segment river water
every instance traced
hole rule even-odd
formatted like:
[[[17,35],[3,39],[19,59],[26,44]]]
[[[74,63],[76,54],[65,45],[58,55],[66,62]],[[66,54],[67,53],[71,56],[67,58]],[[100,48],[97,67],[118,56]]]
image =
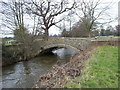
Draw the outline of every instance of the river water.
[[[64,64],[68,62],[69,62],[71,56],[73,56],[76,52],[75,50],[68,48],[63,48],[61,49],[60,49],[53,51],[54,55],[47,55],[36,57],[31,60],[27,61],[22,61],[2,68],[2,87],[5,88],[31,88],[35,83],[38,79],[39,75],[45,74],[46,73],[50,70],[53,65],[59,62],[59,64],[63,65]]]

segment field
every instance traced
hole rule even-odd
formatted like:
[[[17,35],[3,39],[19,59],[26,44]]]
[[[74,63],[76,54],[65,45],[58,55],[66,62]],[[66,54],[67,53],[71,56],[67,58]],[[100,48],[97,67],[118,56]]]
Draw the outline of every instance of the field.
[[[94,52],[94,53],[90,59],[86,61],[85,67],[82,71],[81,76],[77,77],[74,79],[68,80],[68,83],[62,87],[67,88],[118,88],[118,75],[119,77],[118,70],[118,47],[114,46],[101,46],[97,48]]]

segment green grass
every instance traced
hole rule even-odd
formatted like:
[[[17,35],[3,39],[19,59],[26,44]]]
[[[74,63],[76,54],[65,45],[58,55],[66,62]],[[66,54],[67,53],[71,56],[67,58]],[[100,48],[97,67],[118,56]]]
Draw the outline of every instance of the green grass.
[[[95,51],[94,55],[86,62],[86,66],[82,72],[81,76],[77,77],[74,79],[68,80],[68,83],[62,87],[67,88],[118,88],[118,75],[119,77],[118,70],[118,47],[112,46],[100,46],[102,47],[98,47]]]
[[[7,46],[12,45],[12,43],[6,43],[3,45]]]

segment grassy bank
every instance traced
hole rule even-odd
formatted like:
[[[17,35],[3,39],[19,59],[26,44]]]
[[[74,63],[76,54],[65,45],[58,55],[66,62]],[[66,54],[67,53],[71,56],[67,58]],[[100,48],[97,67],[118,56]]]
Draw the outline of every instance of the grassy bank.
[[[67,84],[62,87],[67,88],[117,88],[118,86],[118,47],[112,46],[102,46],[98,47],[95,51],[93,55],[86,63],[86,65],[82,72],[81,76],[77,77],[74,79],[68,80]]]

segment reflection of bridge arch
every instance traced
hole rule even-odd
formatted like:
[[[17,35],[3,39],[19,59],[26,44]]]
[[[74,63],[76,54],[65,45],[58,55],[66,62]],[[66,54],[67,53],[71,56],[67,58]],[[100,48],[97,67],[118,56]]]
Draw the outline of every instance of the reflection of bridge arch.
[[[78,52],[79,51],[81,51],[75,47],[71,46],[72,45],[60,44],[50,44],[52,45],[45,46],[39,53],[43,54],[46,53],[50,53],[54,50],[61,48],[71,48]]]

